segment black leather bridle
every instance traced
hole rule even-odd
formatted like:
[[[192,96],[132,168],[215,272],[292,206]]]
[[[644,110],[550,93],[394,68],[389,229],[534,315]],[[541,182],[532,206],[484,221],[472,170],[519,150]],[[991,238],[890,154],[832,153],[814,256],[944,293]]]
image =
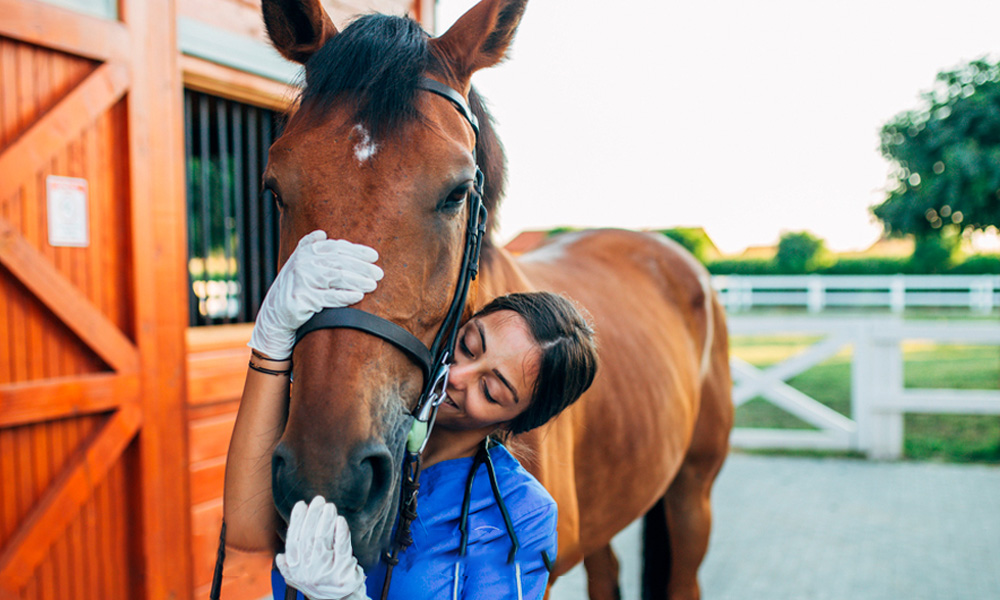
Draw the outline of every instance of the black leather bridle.
[[[438,408],[444,399],[451,362],[462,315],[465,309],[469,288],[478,273],[481,245],[486,228],[487,212],[482,199],[484,176],[477,163],[474,185],[469,197],[469,209],[462,262],[452,302],[429,350],[419,338],[402,327],[377,315],[349,307],[322,309],[296,332],[296,344],[307,334],[321,329],[346,328],[362,331],[391,343],[408,355],[422,369],[424,384],[422,392],[412,413],[414,420],[408,436],[403,462],[399,507],[399,520],[391,549],[384,557],[387,564],[381,599],[387,598],[393,568],[398,562],[398,553],[412,543],[410,526],[415,517],[421,467],[421,456],[432,429]],[[427,77],[421,79],[418,88],[441,96],[450,101],[473,128],[477,142],[479,137],[479,123],[464,97],[452,88]],[[215,572],[210,594],[210,600],[219,600],[225,548],[225,525],[223,521]],[[295,588],[286,586],[286,598],[295,598]]]

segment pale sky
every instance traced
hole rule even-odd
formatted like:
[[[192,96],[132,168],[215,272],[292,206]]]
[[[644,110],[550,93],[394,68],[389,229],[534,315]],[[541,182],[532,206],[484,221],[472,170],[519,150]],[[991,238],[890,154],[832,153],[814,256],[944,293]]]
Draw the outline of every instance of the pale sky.
[[[776,243],[781,231],[809,230],[825,239],[833,250],[862,249],[877,239],[881,228],[872,223],[867,208],[881,200],[888,167],[878,152],[878,129],[894,114],[917,105],[919,93],[930,88],[938,71],[1000,50],[1000,3],[995,0],[702,0],[695,2],[638,0],[588,1],[533,0],[528,6],[508,63],[478,73],[473,81],[490,102],[509,158],[509,188],[500,218],[503,241],[526,229],[545,229],[561,225],[654,228],[702,225],[723,252],[735,253],[747,246]],[[438,30],[443,32],[475,0],[438,0]]]

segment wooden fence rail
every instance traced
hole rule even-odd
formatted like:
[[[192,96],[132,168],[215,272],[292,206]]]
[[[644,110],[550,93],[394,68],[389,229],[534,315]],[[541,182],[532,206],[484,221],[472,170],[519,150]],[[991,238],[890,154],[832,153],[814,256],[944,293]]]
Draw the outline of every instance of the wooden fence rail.
[[[758,396],[805,421],[816,429],[735,428],[732,435],[733,446],[745,448],[851,450],[863,452],[873,459],[895,459],[901,457],[903,445],[903,415],[909,413],[1000,415],[1000,391],[905,388],[903,377],[903,342],[921,340],[941,344],[960,344],[1000,346],[1000,323],[909,322],[893,317],[849,318],[786,317],[782,318],[736,316],[729,319],[730,334],[763,336],[790,335],[822,336],[822,340],[800,353],[767,368],[758,368],[735,357],[731,358],[734,380],[734,403],[738,406]],[[786,381],[835,355],[848,345],[853,348],[851,367],[851,415],[843,415],[788,385]]]
[[[909,307],[967,308],[978,314],[987,314],[1000,306],[1000,275],[910,275],[864,276],[814,275],[765,276],[721,275],[713,277],[713,284],[728,311],[738,312],[764,306],[804,307],[815,314],[829,307],[889,308],[893,313],[899,314]]]

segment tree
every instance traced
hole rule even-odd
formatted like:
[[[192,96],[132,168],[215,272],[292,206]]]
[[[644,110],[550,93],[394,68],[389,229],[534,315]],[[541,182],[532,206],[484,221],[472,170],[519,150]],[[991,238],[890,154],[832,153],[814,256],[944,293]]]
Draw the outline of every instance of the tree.
[[[899,113],[883,126],[881,133],[881,153],[892,165],[886,200],[871,209],[890,234],[915,234],[918,245],[928,243],[930,236],[941,240],[939,233],[950,230],[952,240],[963,230],[1000,226],[1000,64],[983,58],[937,74],[935,88],[923,94],[920,108]]]
[[[670,238],[685,248],[701,262],[705,263],[711,259],[717,257],[718,251],[713,243],[703,228],[699,227],[677,227],[669,229],[660,230],[660,233]]]
[[[803,274],[813,272],[825,265],[827,254],[823,240],[806,231],[800,232],[789,232],[782,234],[774,260],[779,272],[786,274]]]

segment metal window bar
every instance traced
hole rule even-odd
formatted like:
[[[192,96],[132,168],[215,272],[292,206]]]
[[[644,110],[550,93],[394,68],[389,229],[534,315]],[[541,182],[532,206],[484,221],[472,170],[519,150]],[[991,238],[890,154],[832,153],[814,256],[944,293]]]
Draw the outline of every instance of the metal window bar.
[[[189,297],[191,326],[249,322],[253,321],[266,289],[274,279],[277,262],[278,232],[277,214],[271,194],[259,195],[261,174],[269,146],[281,123],[272,111],[186,89],[184,102],[185,116],[186,187],[188,209]]]

